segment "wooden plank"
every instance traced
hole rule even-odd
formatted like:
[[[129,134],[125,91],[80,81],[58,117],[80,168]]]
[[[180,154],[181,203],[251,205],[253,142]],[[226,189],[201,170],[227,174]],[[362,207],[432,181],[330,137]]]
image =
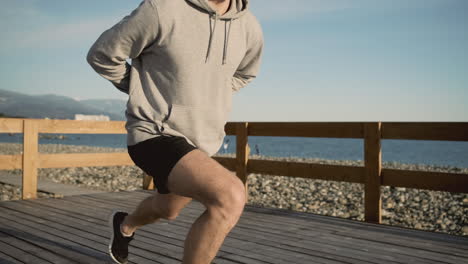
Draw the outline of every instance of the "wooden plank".
[[[382,125],[382,139],[396,139],[419,140],[433,140],[456,141],[468,141],[468,122],[384,122]]]
[[[70,224],[71,220],[69,218],[65,221],[57,221],[55,214],[49,215],[47,211],[38,210],[32,207],[25,206],[24,204],[17,204],[13,207],[11,207],[0,208],[0,212],[4,211],[8,208],[10,213],[5,217],[11,220],[16,218],[21,220],[18,221],[26,226],[47,232],[53,232],[53,235],[60,238],[68,239],[85,246],[103,253],[102,258],[106,258],[111,259],[107,256],[108,245],[107,243],[109,235],[108,229],[101,231],[97,234],[91,231],[96,230],[93,226],[87,226],[80,223],[74,225]],[[133,262],[140,263],[156,263],[147,258],[142,258],[137,254],[131,257]],[[145,255],[147,251],[143,251]],[[83,226],[86,228],[81,228]]]
[[[30,201],[23,201],[22,204],[27,203],[25,208],[16,206],[12,209],[30,212],[35,215],[41,215],[47,221],[53,221],[91,234],[97,235],[103,238],[96,242],[103,242],[107,243],[109,235],[108,223],[106,218],[111,210],[98,210],[106,214],[101,214],[90,211],[90,214],[85,214],[80,205],[75,203],[67,203],[68,206],[60,204],[63,200],[54,200],[55,204],[47,203],[45,199]],[[132,254],[129,260],[133,261],[137,263],[154,262],[148,260],[156,259],[162,263],[168,263],[175,264],[181,262],[176,259],[167,257],[166,248],[160,247],[158,241],[149,241],[140,237],[143,237],[139,234],[137,239],[132,242],[130,250]],[[153,234],[153,236],[143,236],[149,239],[154,239],[154,236],[159,234]],[[69,210],[65,208],[75,208]],[[43,211],[38,213],[38,209]]]
[[[250,122],[250,135],[269,136],[289,136],[312,137],[351,138],[363,138],[363,124],[359,122]],[[464,122],[384,122],[382,125],[382,139],[411,139],[468,141],[468,123]],[[61,133],[122,134],[126,133],[124,121],[111,121],[59,120],[50,120],[36,119],[40,121],[39,131],[42,133]],[[24,119],[8,118],[0,118],[0,133],[21,133]],[[226,135],[235,135],[237,122],[228,122],[225,126]]]
[[[249,136],[277,136],[300,137],[313,137],[336,138],[363,138],[364,134],[363,129],[363,123],[359,122],[249,122]]]
[[[62,238],[50,233],[18,222],[18,219],[14,220],[7,219],[7,215],[1,214],[0,217],[0,222],[2,226],[7,226],[10,228],[4,232],[11,236],[19,238],[38,247],[43,247],[63,257],[69,258],[71,263],[83,263],[83,261],[90,263],[106,263],[109,261],[108,256],[96,250],[70,240]]]
[[[40,154],[38,158],[40,162],[40,168],[53,168],[76,167],[101,166],[110,166],[131,165],[135,165],[131,159],[127,152],[117,153],[111,152],[113,153],[81,153],[59,154]]]
[[[459,193],[468,193],[468,174],[422,171],[401,170],[395,169],[382,169],[382,185],[411,188],[450,192]]]
[[[37,260],[38,262],[39,258],[42,262],[51,263],[62,264],[70,263],[70,259],[65,258],[52,252],[41,246],[39,246],[27,242],[18,237],[12,236],[4,232],[0,237],[0,241],[5,243],[11,246],[24,251],[26,251],[22,253],[16,252],[10,256],[15,257],[20,257],[20,255],[33,255]],[[34,262],[30,260],[30,261],[25,263],[32,263]],[[6,251],[7,254],[14,252]],[[0,246],[0,248],[5,249],[4,247]]]
[[[381,196],[380,192],[382,163],[381,158],[381,122],[376,123],[366,123],[364,126],[365,133],[364,150],[365,172],[365,197],[364,201],[365,207],[365,222],[381,223]]]
[[[248,162],[249,158],[250,148],[248,144],[249,125],[246,121],[245,123],[238,123],[237,126],[236,149],[236,162],[237,160],[236,169],[236,174],[241,180],[244,184],[246,192],[246,200],[248,200],[248,181],[247,177],[248,175],[247,170]]]
[[[1,252],[0,253],[0,263],[5,264],[22,264],[25,262],[22,262]],[[10,253],[11,255],[11,252]]]
[[[253,159],[249,159],[248,168],[248,173],[254,173],[285,176],[298,177],[312,179],[339,181],[358,183],[364,183],[364,175],[365,171],[364,167],[352,166],[321,164],[300,162],[267,160]]]
[[[183,247],[183,240],[178,241],[176,242],[166,243],[167,240],[161,239],[162,236],[157,232],[148,233],[139,231],[138,235],[131,245],[130,251],[137,256],[146,258],[147,259],[155,259],[159,261],[164,261],[164,263],[179,263],[182,257]],[[102,221],[103,216],[100,215],[97,219],[99,219],[98,223],[91,226],[94,227],[86,231],[92,233],[98,232],[100,236],[103,236],[107,242],[109,236],[106,221]],[[64,218],[73,217],[73,213],[68,210],[65,212],[59,212]],[[72,203],[77,206],[78,210],[84,207],[78,203]],[[110,214],[111,210],[105,210],[106,216]],[[79,210],[77,215],[81,215],[84,211]],[[89,221],[91,219],[86,217],[85,221]],[[141,261],[137,261],[137,263],[141,263]],[[97,230],[104,228],[104,230]]]
[[[45,260],[27,252],[23,250],[24,248],[15,247],[9,243],[4,243],[1,239],[0,241],[0,248],[2,252],[7,253],[13,255],[17,260],[15,261],[22,261],[19,263],[52,263]],[[7,234],[0,231],[0,235],[3,236],[9,235]],[[11,241],[13,245],[15,243]],[[5,262],[0,262],[3,263]]]
[[[0,118],[0,133],[23,133],[23,119],[15,118]]]
[[[22,166],[23,170],[22,181],[22,199],[35,199],[37,196],[37,169],[39,164],[38,155],[38,124],[36,120],[29,119],[25,119],[23,124],[24,128],[23,155],[23,162]]]
[[[22,155],[0,155],[0,170],[8,170],[21,169],[22,167]]]
[[[345,234],[347,233],[354,235],[369,234],[368,237],[376,239],[378,235],[385,238],[382,243],[390,242],[396,245],[401,245],[410,248],[430,249],[432,251],[437,250],[438,253],[445,254],[461,255],[468,258],[468,239],[463,237],[433,232],[417,230],[380,224],[371,224],[328,216],[316,215],[308,213],[296,212],[280,209],[253,207],[250,206],[246,208],[247,212],[244,212],[243,216],[256,219],[256,221],[263,221],[254,214],[250,214],[249,211],[258,212],[264,212],[268,214],[268,218],[282,226],[288,225],[285,219],[293,219],[294,222],[298,216],[308,221],[300,223],[301,228],[307,228],[328,229],[327,226],[334,227],[329,232]]]
[[[348,232],[344,233],[340,231],[335,234],[339,236],[343,239],[353,239],[356,243],[367,244],[373,244],[376,248],[374,252],[377,254],[382,254],[386,253],[396,257],[406,263],[414,263],[414,259],[421,263],[448,263],[455,264],[462,263],[467,260],[467,258],[442,252],[434,252],[430,246],[424,248],[414,247],[410,242],[406,241],[404,236],[392,240],[388,240],[383,233],[372,234],[368,232],[356,233]]]
[[[369,233],[369,232],[378,233],[385,233],[386,239],[390,236],[397,238],[405,237],[403,239],[413,246],[418,244],[418,241],[425,241],[420,244],[422,247],[427,246],[429,241],[435,244],[445,246],[441,252],[448,252],[450,248],[456,248],[461,249],[457,252],[464,252],[468,250],[468,239],[464,237],[439,233],[392,226],[381,224],[376,224],[364,223],[359,221],[343,219],[335,217],[300,212],[296,212],[284,209],[266,208],[248,206],[244,212],[244,216],[256,217],[257,213],[268,214],[269,219],[278,223],[283,226],[290,221],[286,221],[293,218],[293,224],[299,217],[307,221],[301,223],[302,228],[312,228],[316,227],[322,229],[329,227],[334,227],[329,231],[340,231],[354,234]],[[432,249],[435,246],[431,245]],[[468,257],[467,253],[464,254]]]
[[[66,239],[77,243],[77,247],[83,246],[81,250],[76,250],[80,253],[86,252],[87,248],[97,250],[99,258],[105,260],[106,258],[110,260],[107,251],[109,232],[108,228],[106,228],[98,234],[91,232],[96,229],[94,225],[88,225],[81,223],[70,224],[75,220],[68,219],[61,221],[57,214],[49,214],[48,208],[45,208],[47,210],[42,211],[37,209],[45,209],[42,207],[37,208],[28,206],[22,203],[18,207],[18,204],[8,207],[0,208],[0,211],[7,209],[10,209],[9,215],[5,218],[13,219],[18,218],[20,223],[26,226],[51,234],[59,239]],[[134,263],[155,263],[147,258],[143,258],[139,256],[140,251],[136,250],[129,260]],[[145,254],[146,254],[146,251],[141,251]]]
[[[366,261],[366,257],[360,256],[362,257],[357,258],[351,254],[345,255],[347,250],[343,248],[338,248],[338,246],[333,246],[332,249],[328,248],[320,242],[315,242],[315,245],[305,245],[304,243],[310,244],[314,243],[309,240],[305,241],[296,240],[292,240],[288,238],[284,239],[283,232],[282,234],[274,235],[257,231],[254,229],[246,228],[239,225],[234,228],[229,235],[230,241],[237,243],[237,241],[250,241],[250,244],[240,244],[242,245],[241,249],[247,252],[252,252],[259,251],[263,254],[277,258],[281,261],[291,263],[342,263],[342,261],[346,261],[348,263],[374,263]],[[277,255],[272,252],[281,253]]]
[[[439,243],[435,243],[429,238],[424,241],[419,240],[415,244],[409,235],[399,235],[395,243],[389,243],[384,239],[377,239],[386,233],[376,232],[370,232],[365,229],[350,230],[345,233],[341,232],[339,236],[335,236],[336,230],[328,231],[321,234],[316,234],[315,229],[321,229],[322,225],[318,224],[307,228],[299,224],[297,229],[288,231],[287,235],[283,233],[277,232],[282,235],[282,238],[269,237],[270,233],[276,232],[280,225],[283,231],[284,224],[278,223],[276,227],[272,226],[272,231],[266,231],[256,234],[255,230],[248,230],[249,234],[260,237],[268,238],[273,241],[279,240],[290,246],[301,246],[293,241],[289,241],[289,234],[302,237],[304,240],[303,245],[307,248],[326,247],[327,245],[336,245],[341,251],[345,251],[350,248],[355,252],[350,254],[354,257],[359,257],[361,249],[370,252],[363,260],[370,260],[384,257],[383,260],[391,258],[408,261],[412,263],[415,258],[420,262],[423,257],[423,263],[437,262],[445,259],[453,254],[457,254],[459,258],[455,258],[452,263],[460,262],[462,255],[460,255],[463,250],[446,250],[446,248],[433,247]],[[365,234],[374,239],[370,240],[367,238],[363,239],[359,238],[350,239],[346,234]],[[242,226],[244,220],[247,216],[244,214],[239,226],[244,230],[253,226],[250,222],[247,227]],[[320,245],[313,245],[314,241],[317,236],[320,241],[316,241]],[[397,250],[401,252],[397,255],[393,254]],[[437,252],[433,252],[435,248],[441,249]],[[268,227],[268,224],[258,223]],[[341,225],[335,224],[336,229]],[[361,222],[361,226],[368,227]],[[372,252],[379,252],[376,256]],[[261,229],[255,226],[256,231]],[[438,234],[439,237],[443,237],[443,234]],[[347,219],[340,221],[346,223]],[[429,233],[427,232],[414,232],[417,233]],[[311,224],[317,224],[312,220]],[[428,257],[439,260],[433,260]],[[392,229],[391,231],[400,229]],[[466,260],[466,253],[464,257]]]
[[[220,157],[212,156],[213,160],[214,159],[227,169],[233,171],[237,170],[236,169],[237,160],[236,158]]]
[[[236,263],[234,264],[240,263],[259,264],[269,263],[271,262],[266,262],[261,260],[257,260],[245,257],[245,256],[233,254],[229,254],[224,256],[215,258],[213,263],[216,264],[225,264]]]
[[[112,211],[112,207],[101,200],[99,204],[89,203],[89,201],[79,202],[82,199],[55,199],[48,203],[43,200],[45,199],[39,199],[31,202],[32,206],[39,204],[49,207],[58,209],[58,212],[55,210],[53,215],[49,217],[53,219],[56,217],[60,218],[57,214],[64,216],[75,218],[83,225],[84,225],[88,222],[92,224],[92,228],[87,228],[86,232],[93,232],[104,227],[105,233],[100,232],[100,235],[104,237],[107,241],[108,235],[107,218]],[[131,245],[131,251],[140,256],[149,259],[160,259],[164,260],[164,263],[180,263],[182,252],[181,245],[162,243],[158,239],[158,233],[154,232],[153,236],[142,234]],[[18,210],[16,207],[11,210]],[[179,244],[183,244],[182,240]]]
[[[125,128],[125,121],[101,121],[79,120],[60,120],[52,119],[48,120],[44,119],[41,119],[39,125],[39,133],[69,133],[92,134],[126,134],[127,132]]]

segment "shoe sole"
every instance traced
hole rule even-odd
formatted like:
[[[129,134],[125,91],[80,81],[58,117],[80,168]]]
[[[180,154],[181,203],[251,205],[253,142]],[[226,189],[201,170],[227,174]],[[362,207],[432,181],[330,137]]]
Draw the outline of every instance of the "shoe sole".
[[[117,210],[113,210],[113,211],[108,220],[110,232],[111,232],[111,237],[109,243],[108,250],[109,254],[114,262],[120,264],[124,264],[128,262],[119,262],[114,256],[111,249],[114,238],[114,234],[113,221],[115,214],[123,211]]]

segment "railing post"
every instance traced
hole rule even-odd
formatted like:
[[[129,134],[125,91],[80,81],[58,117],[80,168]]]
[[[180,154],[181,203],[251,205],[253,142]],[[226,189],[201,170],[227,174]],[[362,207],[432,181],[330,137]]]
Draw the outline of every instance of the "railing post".
[[[373,122],[371,123],[364,123],[364,149],[365,171],[365,222],[381,223],[381,192],[380,194],[381,178],[381,122]]]
[[[24,128],[23,133],[23,143],[22,168],[23,172],[22,179],[22,199],[33,199],[37,198],[37,188],[38,162],[38,121],[31,119],[23,119]]]
[[[244,184],[246,192],[246,201],[248,200],[248,196],[247,167],[250,150],[248,143],[248,122],[240,122],[236,124],[236,175],[241,179]]]
[[[153,190],[154,188],[153,177],[145,173],[144,172],[143,185],[143,190]]]

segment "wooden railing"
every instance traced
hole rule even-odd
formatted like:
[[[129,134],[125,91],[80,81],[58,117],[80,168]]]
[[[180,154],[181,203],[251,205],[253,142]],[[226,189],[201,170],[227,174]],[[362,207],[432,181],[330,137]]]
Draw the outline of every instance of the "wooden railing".
[[[388,139],[463,141],[468,141],[468,123],[453,122],[263,122],[228,122],[225,127],[226,135],[236,135],[236,158],[213,157],[227,168],[234,171],[247,187],[247,174],[254,173],[356,183],[365,184],[365,221],[381,223],[381,199],[380,186],[403,187],[451,192],[468,193],[468,174],[390,169],[382,168],[381,151],[381,139]],[[24,133],[23,151],[22,155],[0,155],[0,170],[23,169],[22,198],[27,199],[36,198],[37,186],[37,168],[43,168],[98,166],[134,165],[127,153],[42,154],[38,153],[38,133],[75,133],[98,134],[125,134],[124,121],[88,121],[25,119],[12,119],[0,118],[0,133]],[[278,161],[255,159],[249,159],[248,136],[324,137],[329,138],[364,138],[364,166],[350,166]],[[143,182],[144,188],[150,188],[150,177],[146,177]]]

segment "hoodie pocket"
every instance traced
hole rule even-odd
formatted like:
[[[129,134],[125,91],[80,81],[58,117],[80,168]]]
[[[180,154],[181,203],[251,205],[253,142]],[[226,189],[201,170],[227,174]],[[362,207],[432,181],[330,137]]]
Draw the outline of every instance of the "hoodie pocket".
[[[188,106],[176,104],[172,104],[168,119],[166,121],[168,126],[192,140],[197,146],[209,144],[214,141],[221,140],[224,136],[224,128],[226,116],[226,111],[217,109],[198,106]]]

